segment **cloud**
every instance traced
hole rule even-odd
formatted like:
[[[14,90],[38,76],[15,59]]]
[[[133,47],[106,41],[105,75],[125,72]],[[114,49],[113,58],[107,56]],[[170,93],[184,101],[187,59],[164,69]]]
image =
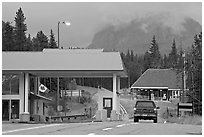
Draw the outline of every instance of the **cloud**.
[[[73,2],[57,2],[53,3],[43,2],[29,2],[25,3],[19,2],[3,2],[2,5],[2,20],[7,21],[14,21],[15,14],[19,7],[22,7],[26,17],[26,23],[28,26],[28,33],[35,35],[38,31],[42,30],[45,34],[49,35],[51,28],[57,36],[57,20],[68,20],[72,22],[72,26],[69,28],[64,28],[64,33],[62,25],[60,35],[62,45],[65,44],[73,40],[78,43],[83,45],[85,40],[87,44],[90,43],[95,33],[105,26],[109,24],[115,25],[127,23],[136,18],[140,19],[147,16],[151,14],[165,13],[169,13],[173,16],[176,16],[174,20],[168,20],[168,23],[165,25],[171,25],[176,20],[181,22],[184,16],[189,16],[197,21],[202,24],[202,2],[189,3],[185,2],[181,3],[177,2],[167,2],[163,3],[155,2],[109,2],[105,3],[97,2],[84,3],[80,2],[75,3]],[[67,36],[64,39],[63,36]]]
[[[180,32],[184,29],[182,25],[182,24],[185,20],[186,16],[192,18],[202,24],[201,18],[202,16],[202,4],[198,2],[192,3],[182,2],[166,2],[162,3],[156,2],[140,3],[136,2],[130,3],[126,2],[128,3],[105,3],[98,5],[98,12],[100,13],[101,17],[101,26],[108,26],[108,24],[115,25],[113,26],[118,26],[122,24],[125,24],[137,19],[138,21],[143,20],[149,19],[150,21],[154,21],[158,20],[158,21],[163,23],[163,25],[173,28],[174,32],[176,33]],[[144,30],[147,26],[147,25],[141,27],[143,27]]]
[[[179,17],[184,16],[189,16],[201,23],[202,11],[202,4],[197,2],[198,3],[192,3],[168,2],[161,3],[157,2],[144,2],[146,3],[139,2],[141,3],[137,2],[130,3],[126,2],[128,3],[106,3],[98,5],[98,11],[101,13],[102,17],[102,21],[105,22],[113,23],[126,21],[126,22],[136,18],[141,18],[145,16],[150,13],[152,14],[165,13],[169,13],[171,14]]]

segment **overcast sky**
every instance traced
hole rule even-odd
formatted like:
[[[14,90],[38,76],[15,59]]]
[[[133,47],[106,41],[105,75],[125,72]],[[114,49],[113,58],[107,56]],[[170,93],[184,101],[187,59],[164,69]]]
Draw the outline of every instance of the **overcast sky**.
[[[14,26],[14,18],[19,7],[21,7],[25,15],[27,27],[28,27],[27,34],[31,34],[31,36],[36,36],[37,32],[41,30],[48,36],[50,35],[50,29],[54,29],[53,30],[57,41],[57,21],[70,21],[72,26],[66,26],[60,23],[60,45],[65,47],[74,46],[84,47],[88,46],[91,42],[95,33],[108,24],[116,24],[122,22],[127,22],[135,18],[142,17],[147,14],[152,13],[168,12],[175,15],[189,16],[197,21],[202,25],[202,3],[177,3],[171,3],[167,2],[163,3],[154,2],[152,3],[148,2],[142,3],[135,2],[135,3],[88,3],[72,3],[68,2],[50,3],[45,2],[43,3],[33,3],[29,2],[25,3],[19,2],[15,3],[11,2],[8,3],[4,2],[2,4],[2,20],[12,22]]]

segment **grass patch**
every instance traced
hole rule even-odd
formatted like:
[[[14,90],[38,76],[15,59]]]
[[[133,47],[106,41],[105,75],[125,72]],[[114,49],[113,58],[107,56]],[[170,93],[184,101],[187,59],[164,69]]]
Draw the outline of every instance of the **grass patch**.
[[[121,104],[126,110],[129,115],[130,119],[132,117],[134,113],[134,109],[133,109],[135,105],[135,102],[137,101],[123,98],[120,98],[120,102]]]
[[[194,116],[190,116],[178,117],[169,117],[167,120],[167,122],[171,123],[184,124],[200,125],[202,125],[202,116],[196,116],[198,115]]]

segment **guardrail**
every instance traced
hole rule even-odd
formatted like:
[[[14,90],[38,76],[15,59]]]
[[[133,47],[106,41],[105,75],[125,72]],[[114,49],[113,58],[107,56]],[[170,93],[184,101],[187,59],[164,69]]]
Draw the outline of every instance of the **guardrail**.
[[[52,116],[48,117],[48,121],[51,122],[52,122],[54,121],[52,120],[61,122],[65,120],[70,120],[71,118],[75,119],[79,118],[84,119],[88,117],[88,115],[84,114],[76,114],[78,115],[74,115],[62,116]]]
[[[125,108],[120,104],[120,107],[123,113],[123,114],[127,114],[127,112]]]

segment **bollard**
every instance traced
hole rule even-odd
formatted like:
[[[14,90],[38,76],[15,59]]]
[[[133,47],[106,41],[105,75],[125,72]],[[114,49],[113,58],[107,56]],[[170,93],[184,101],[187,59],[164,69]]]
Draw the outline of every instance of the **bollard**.
[[[51,116],[49,116],[48,119],[48,123],[51,124],[52,122]]]

